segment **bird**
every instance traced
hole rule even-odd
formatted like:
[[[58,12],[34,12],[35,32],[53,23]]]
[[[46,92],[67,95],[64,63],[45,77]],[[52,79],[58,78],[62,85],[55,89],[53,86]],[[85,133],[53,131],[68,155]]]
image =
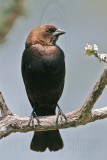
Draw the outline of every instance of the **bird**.
[[[65,78],[65,56],[63,51],[56,43],[57,39],[58,41],[59,36],[65,34],[65,31],[59,29],[53,25],[49,24],[44,24],[32,30],[29,34],[25,44],[25,48],[23,52],[21,65],[22,77],[24,82],[25,88],[28,98],[33,110],[32,115],[41,116],[46,116],[55,115],[56,113],[56,107],[58,106],[58,102],[62,94],[64,88]],[[51,131],[47,131],[39,132],[41,131],[34,132],[34,134],[30,145],[30,149],[34,151],[40,152],[44,152],[47,148],[51,151],[57,151],[63,148],[63,141],[61,136],[59,130],[49,130]]]

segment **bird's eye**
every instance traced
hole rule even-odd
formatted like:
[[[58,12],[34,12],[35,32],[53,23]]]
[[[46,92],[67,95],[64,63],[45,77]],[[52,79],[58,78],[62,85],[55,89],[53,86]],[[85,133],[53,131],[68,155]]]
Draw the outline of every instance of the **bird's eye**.
[[[53,32],[52,31],[52,30],[48,28],[45,30],[49,33]]]
[[[48,28],[47,27],[46,32],[51,33],[55,32],[56,29],[52,28]]]

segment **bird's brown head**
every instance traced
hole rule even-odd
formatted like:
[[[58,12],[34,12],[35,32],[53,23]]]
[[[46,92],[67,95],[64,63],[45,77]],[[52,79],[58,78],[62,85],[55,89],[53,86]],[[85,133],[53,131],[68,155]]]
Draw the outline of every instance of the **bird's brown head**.
[[[56,28],[55,26],[51,25],[41,25],[41,26],[31,31],[27,39],[26,44],[30,45],[31,44],[42,43],[40,44],[47,45],[55,45],[55,44],[57,40],[60,35],[64,34],[66,33],[62,30]]]

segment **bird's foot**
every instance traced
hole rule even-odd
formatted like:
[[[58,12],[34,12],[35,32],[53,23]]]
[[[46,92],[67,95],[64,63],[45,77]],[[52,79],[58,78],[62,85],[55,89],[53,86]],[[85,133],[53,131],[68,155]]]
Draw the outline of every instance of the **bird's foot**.
[[[34,119],[35,117],[39,125],[40,122],[36,113],[34,109],[32,110],[34,111],[32,111],[30,119],[28,124],[29,126],[32,122],[32,125],[35,129]]]
[[[58,114],[56,120],[57,123],[60,115],[61,120],[61,122],[64,117],[65,121],[67,121],[67,117],[66,116],[61,109],[57,103],[58,110]]]

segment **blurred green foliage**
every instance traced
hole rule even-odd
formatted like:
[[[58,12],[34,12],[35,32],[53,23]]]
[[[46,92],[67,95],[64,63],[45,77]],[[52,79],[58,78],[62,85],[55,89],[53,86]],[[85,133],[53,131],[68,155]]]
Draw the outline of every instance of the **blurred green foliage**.
[[[22,4],[24,4],[24,0],[0,0],[0,43],[2,43],[4,41],[5,37],[8,33],[13,25],[15,20],[16,20],[16,18],[22,14],[24,5]]]

